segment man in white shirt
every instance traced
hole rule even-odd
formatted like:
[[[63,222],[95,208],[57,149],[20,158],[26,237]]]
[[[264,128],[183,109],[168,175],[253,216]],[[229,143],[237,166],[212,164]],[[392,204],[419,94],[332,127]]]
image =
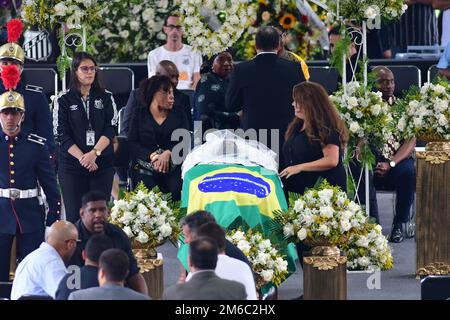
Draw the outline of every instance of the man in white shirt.
[[[179,81],[177,87],[178,90],[195,89],[196,84],[200,78],[200,69],[202,62],[201,53],[193,52],[191,46],[182,43],[182,38],[183,32],[179,16],[175,15],[169,15],[164,22],[163,30],[167,37],[166,44],[151,51],[148,55],[148,77],[155,75],[158,63],[163,60],[168,60],[173,62],[177,66],[179,73]]]
[[[223,279],[236,281],[243,284],[245,287],[247,295],[247,300],[258,300],[257,295],[255,282],[252,271],[248,265],[242,261],[228,256],[225,253],[225,247],[226,243],[225,232],[221,226],[214,222],[210,222],[200,226],[197,232],[197,237],[206,237],[215,241],[218,247],[218,251],[219,251],[217,263],[215,270],[216,275]],[[191,274],[188,274],[186,281],[190,280]]]
[[[11,296],[11,300],[16,300],[26,295],[48,296],[54,299],[60,281],[67,272],[65,263],[69,261],[75,250],[78,239],[78,232],[75,226],[71,223],[67,221],[56,221],[49,229],[46,241],[41,244],[39,248],[32,252],[21,261],[17,268],[12,287]]]

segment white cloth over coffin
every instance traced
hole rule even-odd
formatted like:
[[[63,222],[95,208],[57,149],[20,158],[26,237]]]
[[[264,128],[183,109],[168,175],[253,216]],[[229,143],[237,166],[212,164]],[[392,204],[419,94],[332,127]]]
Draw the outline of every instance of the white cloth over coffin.
[[[206,134],[206,142],[202,145],[195,147],[187,156],[182,165],[182,178],[184,178],[185,174],[193,167],[199,164],[221,164],[225,163],[230,164],[238,164],[246,166],[253,166],[257,165],[272,171],[278,172],[278,164],[276,160],[276,153],[263,144],[255,140],[246,140],[228,130],[219,130]]]

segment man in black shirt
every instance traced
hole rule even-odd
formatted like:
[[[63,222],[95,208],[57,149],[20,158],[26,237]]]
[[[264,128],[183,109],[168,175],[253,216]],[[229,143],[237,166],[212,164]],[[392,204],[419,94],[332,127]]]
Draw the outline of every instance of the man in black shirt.
[[[148,295],[148,290],[144,278],[139,272],[136,259],[132,252],[130,239],[126,235],[120,228],[113,224],[107,222],[107,218],[109,213],[106,197],[103,193],[96,191],[90,191],[82,197],[82,207],[80,210],[80,215],[81,219],[74,223],[78,230],[80,242],[78,243],[74,254],[68,265],[74,265],[83,266],[84,264],[82,256],[82,252],[91,236],[97,234],[104,234],[111,238],[113,244],[113,248],[117,248],[122,250],[128,255],[130,262],[130,268],[128,277],[126,281],[127,286],[136,291]]]
[[[71,292],[81,289],[85,289],[99,286],[98,277],[98,264],[101,253],[113,247],[113,242],[108,236],[100,234],[98,235],[93,235],[87,242],[85,250],[82,251],[83,258],[86,264],[73,273],[69,273],[63,277],[60,283],[55,296],[55,300],[67,300]]]

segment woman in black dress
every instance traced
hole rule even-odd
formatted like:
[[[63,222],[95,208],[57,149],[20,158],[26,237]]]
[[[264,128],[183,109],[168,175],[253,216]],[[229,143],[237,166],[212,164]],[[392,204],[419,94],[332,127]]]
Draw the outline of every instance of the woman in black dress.
[[[177,129],[186,129],[187,134],[189,125],[185,114],[181,108],[173,108],[174,101],[173,86],[169,77],[157,75],[143,81],[140,86],[140,104],[133,112],[128,137],[132,159],[132,170],[131,175],[134,188],[141,180],[150,189],[157,185],[164,194],[170,192],[174,201],[181,199],[181,190],[182,184],[180,163],[174,163],[171,149],[181,141],[172,139],[172,133]]]
[[[348,133],[343,122],[340,118],[336,109],[330,100],[326,91],[321,85],[313,82],[303,82],[293,87],[293,93],[295,117],[288,127],[285,136],[286,141],[283,147],[283,153],[286,160],[287,167],[279,174],[284,180],[286,191],[303,194],[306,188],[312,188],[320,177],[325,179],[332,185],[336,185],[346,192],[346,176],[342,161],[343,149],[348,140]]]

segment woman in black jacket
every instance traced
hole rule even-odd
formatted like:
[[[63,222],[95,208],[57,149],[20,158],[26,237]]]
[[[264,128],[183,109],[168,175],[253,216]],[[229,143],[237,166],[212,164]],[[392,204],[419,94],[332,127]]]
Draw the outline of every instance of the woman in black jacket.
[[[59,165],[58,174],[64,202],[67,220],[74,222],[79,219],[79,210],[81,206],[81,197],[90,190],[99,190],[107,195],[111,194],[114,171],[113,165],[114,155],[112,141],[116,134],[117,116],[117,110],[112,94],[104,90],[98,78],[98,68],[95,59],[86,52],[75,53],[72,64],[70,80],[70,89],[66,92],[59,95],[54,104],[54,129],[59,148]]]
[[[173,200],[179,200],[181,196],[182,181],[181,176],[181,167],[179,161],[174,161],[172,154],[173,147],[182,141],[172,139],[172,133],[177,129],[185,129],[186,134],[180,136],[189,136],[188,130],[189,126],[188,120],[182,108],[173,108],[174,101],[173,86],[168,76],[157,75],[143,81],[140,86],[140,104],[133,112],[128,135],[128,139],[133,163],[132,168],[132,175],[133,187],[142,180],[149,189],[158,186],[163,193],[171,192]]]

